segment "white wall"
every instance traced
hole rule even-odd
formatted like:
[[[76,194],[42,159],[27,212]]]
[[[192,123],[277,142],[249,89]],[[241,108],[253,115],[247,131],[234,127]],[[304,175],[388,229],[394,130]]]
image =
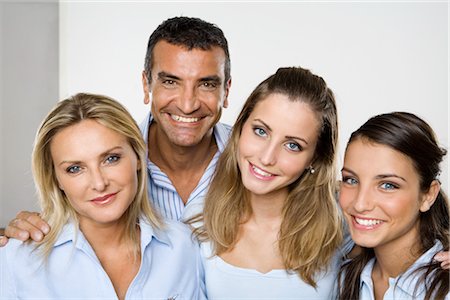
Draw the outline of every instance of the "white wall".
[[[4,227],[20,210],[34,210],[38,209],[31,172],[31,154],[35,133],[40,122],[57,100],[58,92],[58,2],[24,2],[0,1],[0,153],[0,227]]]
[[[61,50],[60,71],[60,97],[83,91],[102,93],[114,97],[126,105],[136,119],[140,121],[148,111],[142,100],[141,76],[148,37],[153,30],[165,19],[177,15],[196,16],[216,24],[223,30],[229,42],[232,66],[232,86],[230,96],[230,106],[223,114],[222,121],[230,124],[234,122],[247,96],[256,85],[281,66],[300,66],[310,68],[313,72],[323,76],[335,93],[337,98],[341,129],[340,152],[342,158],[343,148],[350,133],[371,116],[380,113],[401,110],[413,112],[424,118],[435,130],[443,146],[448,147],[448,6],[447,2],[433,3],[405,2],[389,3],[385,2],[373,3],[356,2],[310,3],[305,2],[293,3],[185,3],[117,2],[61,2],[60,7],[60,46]],[[448,170],[446,159],[442,178],[444,189],[448,190]]]
[[[227,123],[233,123],[246,98],[255,86],[280,66],[301,65],[324,77],[337,96],[341,134],[341,153],[350,132],[374,114],[396,110],[408,110],[425,118],[435,129],[443,146],[448,147],[448,2],[432,3],[406,2],[388,3],[340,2],[328,3],[185,3],[116,2],[86,2],[62,1],[59,5],[60,20],[58,25],[58,3],[51,1],[24,2],[0,1],[0,227],[5,226],[20,209],[37,210],[30,166],[30,156],[35,132],[40,121],[57,100],[80,91],[99,92],[115,97],[128,107],[137,120],[141,120],[149,108],[143,105],[140,78],[149,34],[165,19],[177,15],[196,16],[217,24],[223,29],[230,43],[233,83],[230,96],[230,107],[224,111],[222,120]],[[442,178],[444,189],[448,190],[448,169],[446,161]],[[58,56],[58,43],[61,48]],[[58,58],[60,63],[58,75]]]

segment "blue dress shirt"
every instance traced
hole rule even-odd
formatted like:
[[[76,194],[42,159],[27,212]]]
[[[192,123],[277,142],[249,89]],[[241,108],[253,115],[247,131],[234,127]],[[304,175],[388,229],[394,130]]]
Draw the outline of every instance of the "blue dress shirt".
[[[65,225],[53,248],[46,264],[38,251],[34,251],[34,244],[11,239],[5,247],[0,249],[0,299],[118,299],[111,281],[100,263],[94,251],[82,233],[70,223]],[[203,274],[200,260],[198,243],[192,240],[190,228],[179,222],[168,222],[163,230],[155,229],[141,218],[140,222],[141,234],[141,260],[140,269],[128,288],[125,299],[194,299],[203,298],[202,286]]]
[[[422,255],[407,271],[396,278],[389,278],[389,286],[383,298],[386,300],[394,300],[424,299],[425,293],[425,287],[423,284],[419,286],[415,295],[414,292],[418,278],[424,273],[414,273],[415,270],[421,266],[428,264],[433,258],[435,254],[443,250],[442,244],[436,240],[436,244]],[[367,263],[361,274],[361,289],[360,300],[374,300],[374,288],[372,278],[371,276],[375,261],[375,257]],[[450,295],[448,293],[444,299],[450,299]]]
[[[231,131],[231,126],[222,123],[218,123],[214,126],[213,133],[218,149],[201,178],[197,186],[190,195],[185,205],[172,183],[166,174],[157,166],[149,160],[147,160],[149,196],[155,209],[158,210],[162,217],[167,220],[179,220],[183,221],[203,211],[203,201],[206,194],[220,155],[223,151],[229,138]],[[150,112],[140,126],[143,137],[148,146],[148,135],[150,126],[153,118]]]

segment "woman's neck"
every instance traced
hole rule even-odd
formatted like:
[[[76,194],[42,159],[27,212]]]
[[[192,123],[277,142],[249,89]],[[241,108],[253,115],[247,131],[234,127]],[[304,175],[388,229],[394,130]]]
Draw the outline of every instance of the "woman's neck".
[[[254,194],[250,195],[250,202],[252,210],[252,213],[249,217],[249,221],[252,220],[255,224],[259,224],[267,226],[276,226],[278,229],[281,223],[283,206],[286,200],[287,195],[281,193],[277,195],[256,195]]]
[[[421,248],[422,248],[419,235],[417,230],[412,230],[399,239],[391,242],[385,245],[373,248],[376,257],[376,261],[374,267],[374,271],[378,272],[378,275],[386,279],[391,278],[395,278],[406,271],[421,255]]]
[[[122,245],[128,241],[127,236],[128,233],[125,222],[122,220],[118,220],[117,222],[105,224],[101,224],[93,222],[84,221],[80,221],[80,229],[83,233],[85,237],[96,252],[101,249],[105,249],[118,247]]]
[[[252,210],[250,215],[245,218],[239,227],[239,231],[236,242],[233,247],[226,252],[220,253],[220,257],[229,264],[242,268],[252,269],[262,273],[266,273],[272,270],[285,268],[279,249],[278,242],[278,238],[282,217],[282,211],[284,199],[279,197],[266,197],[258,195],[249,195]]]
[[[140,267],[141,259],[141,254],[140,249],[136,254],[135,247],[131,244],[131,240],[127,238],[128,233],[125,222],[122,219],[117,222],[108,224],[101,224],[90,222],[80,222],[80,228],[86,238],[92,247],[103,268],[107,274],[111,281],[119,300],[123,300],[132,281],[137,274]],[[136,230],[139,237],[139,227],[136,225]],[[139,246],[140,242],[138,239],[137,243]]]

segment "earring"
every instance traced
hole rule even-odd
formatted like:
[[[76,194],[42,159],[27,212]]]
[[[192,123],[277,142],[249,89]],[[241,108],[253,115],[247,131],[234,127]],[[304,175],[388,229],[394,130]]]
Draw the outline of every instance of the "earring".
[[[310,166],[309,169],[310,174],[314,174],[315,172],[315,170],[313,166]]]

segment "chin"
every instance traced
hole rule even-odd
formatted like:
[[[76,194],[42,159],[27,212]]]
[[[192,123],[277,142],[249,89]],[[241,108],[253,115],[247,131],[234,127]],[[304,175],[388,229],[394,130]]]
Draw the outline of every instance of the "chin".
[[[380,242],[365,238],[353,238],[352,236],[353,241],[359,246],[367,248],[374,248],[378,246]]]

